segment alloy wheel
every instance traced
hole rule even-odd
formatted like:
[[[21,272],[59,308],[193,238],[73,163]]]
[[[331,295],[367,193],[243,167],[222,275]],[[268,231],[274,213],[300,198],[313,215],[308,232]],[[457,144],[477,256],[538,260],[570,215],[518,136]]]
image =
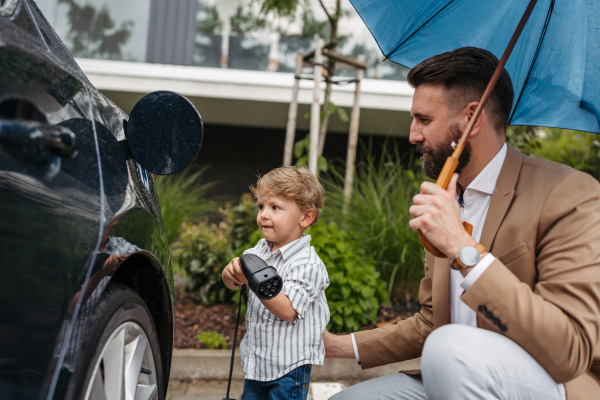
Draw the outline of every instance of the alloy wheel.
[[[152,348],[144,331],[139,325],[133,322],[126,322],[119,326],[108,339],[94,367],[85,395],[85,400],[149,400],[156,397],[157,389],[156,372]]]

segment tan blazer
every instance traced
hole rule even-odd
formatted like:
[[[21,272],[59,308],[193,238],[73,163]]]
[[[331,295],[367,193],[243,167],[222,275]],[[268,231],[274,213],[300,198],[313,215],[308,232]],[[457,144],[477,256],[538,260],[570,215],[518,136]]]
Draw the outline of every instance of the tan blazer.
[[[471,308],[476,311],[478,327],[500,333],[515,341],[533,356],[558,383],[565,383],[569,399],[600,399],[600,231],[600,184],[590,176],[563,165],[523,155],[508,144],[508,151],[493,194],[480,241],[497,258],[461,298]],[[420,357],[425,339],[435,329],[450,322],[449,293],[449,261],[426,253],[425,276],[420,285],[419,300],[422,306],[420,313],[393,326],[355,333],[363,369]],[[486,311],[497,320],[486,318]]]

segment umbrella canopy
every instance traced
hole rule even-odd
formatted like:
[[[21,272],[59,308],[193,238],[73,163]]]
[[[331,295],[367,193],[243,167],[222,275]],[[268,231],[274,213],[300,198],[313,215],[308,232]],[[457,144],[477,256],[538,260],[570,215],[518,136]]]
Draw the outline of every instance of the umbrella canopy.
[[[509,124],[555,127],[600,133],[600,2],[579,0],[538,0],[536,5],[505,67],[512,79],[515,96]],[[488,49],[500,59],[528,4],[529,0],[350,0],[376,40],[383,54],[393,61],[409,68],[434,55],[467,46]]]

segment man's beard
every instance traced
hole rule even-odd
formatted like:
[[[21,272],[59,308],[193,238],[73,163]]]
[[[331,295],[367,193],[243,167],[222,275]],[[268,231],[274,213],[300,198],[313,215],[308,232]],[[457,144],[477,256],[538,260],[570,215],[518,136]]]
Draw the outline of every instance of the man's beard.
[[[422,155],[420,159],[422,168],[425,174],[430,178],[437,179],[442,170],[447,158],[451,156],[454,150],[451,146],[452,142],[458,143],[462,134],[457,123],[456,123],[449,126],[445,136],[445,141],[437,150],[427,146],[427,148],[423,142],[416,144],[416,151],[422,154],[427,153],[426,155]],[[470,159],[471,147],[468,140],[459,159],[459,162],[455,172],[460,174],[464,167],[469,163]]]

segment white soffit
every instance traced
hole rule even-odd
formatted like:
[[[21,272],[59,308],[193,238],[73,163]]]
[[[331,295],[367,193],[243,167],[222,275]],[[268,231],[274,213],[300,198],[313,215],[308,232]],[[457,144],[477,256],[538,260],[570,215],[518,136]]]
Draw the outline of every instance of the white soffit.
[[[92,59],[77,59],[76,61],[95,87],[102,91],[114,91],[136,93],[146,93],[158,90],[168,90],[177,92],[187,96],[208,98],[283,103],[290,103],[294,78],[292,73],[285,73],[170,65]],[[410,111],[414,89],[409,86],[407,82],[375,79],[362,79],[360,105],[362,109],[398,111]],[[355,84],[333,85],[332,100],[338,106],[351,107],[353,103]],[[310,104],[312,100],[312,92],[314,85],[312,80],[300,80],[299,104]]]

